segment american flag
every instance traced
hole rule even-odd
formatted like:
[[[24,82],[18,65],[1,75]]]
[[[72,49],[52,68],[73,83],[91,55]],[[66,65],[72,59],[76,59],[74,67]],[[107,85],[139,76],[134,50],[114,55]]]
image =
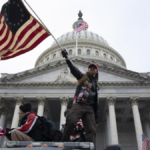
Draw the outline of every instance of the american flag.
[[[29,12],[26,8],[22,1],[23,0],[10,0],[2,6],[2,9],[0,15],[0,56],[1,60],[4,60],[15,57],[22,54],[27,52],[33,49],[39,44],[46,38],[50,35],[48,31],[41,25],[41,23],[36,20]]]
[[[150,141],[148,138],[143,135],[142,136],[142,150],[147,150],[147,146]]]
[[[82,20],[82,23],[78,25],[77,25],[76,29],[76,33],[80,32],[81,31],[85,28],[88,28],[88,24],[84,24],[86,23]]]

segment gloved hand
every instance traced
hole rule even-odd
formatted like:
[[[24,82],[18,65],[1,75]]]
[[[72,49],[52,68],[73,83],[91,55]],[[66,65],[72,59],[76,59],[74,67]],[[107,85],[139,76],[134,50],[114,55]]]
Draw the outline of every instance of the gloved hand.
[[[8,136],[12,133],[8,133],[12,130],[14,130],[14,128],[11,129],[7,128],[6,129],[5,135]]]
[[[68,53],[64,48],[61,52],[63,57],[68,58]]]

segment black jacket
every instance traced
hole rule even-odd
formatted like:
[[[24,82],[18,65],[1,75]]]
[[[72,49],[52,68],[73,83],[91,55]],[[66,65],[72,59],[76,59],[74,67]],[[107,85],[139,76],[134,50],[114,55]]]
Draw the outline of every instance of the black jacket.
[[[18,130],[26,134],[30,137],[35,141],[42,141],[43,138],[42,133],[42,123],[40,119],[33,113],[28,113],[21,119],[20,126],[20,127],[15,128],[17,129],[9,129],[11,130],[10,134],[13,130]]]
[[[95,115],[96,123],[98,123],[98,95],[97,88],[98,90],[97,83],[96,79],[94,80],[92,80],[92,86],[91,90],[89,94],[89,99],[92,98],[94,99],[94,105],[93,103],[94,111]],[[79,71],[74,65],[71,60],[66,60],[67,63],[71,71],[71,72],[76,79],[79,80],[85,75]],[[77,85],[76,89],[75,96],[78,96],[81,90],[81,85]],[[94,94],[94,98],[93,96]]]

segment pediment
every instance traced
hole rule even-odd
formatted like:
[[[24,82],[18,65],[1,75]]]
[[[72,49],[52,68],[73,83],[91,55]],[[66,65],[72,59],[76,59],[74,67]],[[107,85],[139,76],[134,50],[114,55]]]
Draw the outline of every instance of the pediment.
[[[60,61],[49,64],[44,65],[40,67],[29,70],[19,73],[13,75],[9,75],[4,77],[0,79],[0,82],[56,82],[63,81],[76,82],[76,80],[70,72],[70,71],[64,59],[63,61]],[[102,82],[128,82],[147,81],[149,82],[150,81],[150,77],[148,76],[141,76],[139,73],[130,71],[125,69],[119,68],[113,66],[109,66],[104,64],[97,63],[99,67],[99,81]],[[87,60],[80,58],[72,58],[73,63],[74,63],[79,70],[83,73],[84,73],[87,71],[87,67],[91,62],[91,60]]]
[[[66,66],[63,67],[58,69],[55,69],[55,70],[40,74],[41,75],[36,75],[32,77],[25,79],[24,79],[19,82],[47,82],[62,81],[66,81],[75,82],[77,81],[73,75],[71,74],[70,69]],[[105,72],[100,70],[99,73],[99,81],[105,82],[106,80],[106,82],[113,81],[113,82],[116,81],[124,82],[125,81],[134,81],[131,79],[127,79],[129,78],[122,77],[118,75],[112,74],[108,72]],[[87,71],[87,67],[80,65],[81,66],[77,65],[75,66],[83,73],[85,73]]]

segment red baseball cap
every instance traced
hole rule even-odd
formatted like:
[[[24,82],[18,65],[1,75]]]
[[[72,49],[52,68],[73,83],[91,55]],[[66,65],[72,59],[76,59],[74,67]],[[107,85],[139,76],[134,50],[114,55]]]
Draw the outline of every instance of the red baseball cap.
[[[92,63],[87,67],[89,68],[91,66],[95,66],[96,68],[97,69],[98,69],[98,65],[94,64],[96,63]]]

